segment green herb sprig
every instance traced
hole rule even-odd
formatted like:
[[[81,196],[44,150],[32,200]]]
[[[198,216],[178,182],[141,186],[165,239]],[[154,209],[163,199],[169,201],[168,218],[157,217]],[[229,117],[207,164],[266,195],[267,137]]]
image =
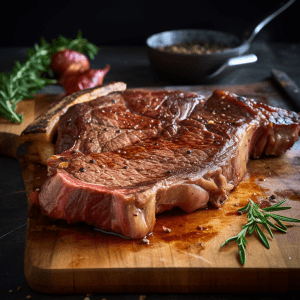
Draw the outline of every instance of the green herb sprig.
[[[243,266],[246,262],[246,244],[248,243],[246,239],[246,235],[249,234],[250,235],[256,232],[264,246],[269,249],[270,245],[268,239],[259,226],[260,223],[265,227],[272,238],[273,238],[273,234],[270,228],[273,228],[285,233],[286,233],[288,227],[281,222],[300,222],[300,220],[298,219],[291,218],[272,213],[270,212],[290,209],[292,207],[280,207],[286,200],[286,199],[280,202],[273,206],[262,208],[260,208],[258,204],[249,199],[248,204],[244,207],[238,210],[240,212],[247,212],[248,222],[243,226],[239,234],[226,240],[220,247],[220,248],[231,241],[235,240],[238,245],[240,261]],[[275,223],[271,222],[269,218],[273,219]]]
[[[22,123],[23,119],[22,115],[16,113],[16,107],[17,103],[24,99],[29,99],[33,97],[32,94],[35,93],[47,85],[56,84],[57,81],[51,73],[50,67],[51,57],[54,53],[64,48],[75,50],[82,53],[86,53],[92,60],[98,51],[98,48],[93,44],[82,38],[82,34],[80,31],[75,39],[71,39],[60,36],[56,39],[52,40],[51,44],[47,42],[44,38],[41,38],[40,45],[36,44],[33,48],[27,49],[25,64],[22,64],[16,60],[12,73],[0,73],[0,115],[12,122]]]

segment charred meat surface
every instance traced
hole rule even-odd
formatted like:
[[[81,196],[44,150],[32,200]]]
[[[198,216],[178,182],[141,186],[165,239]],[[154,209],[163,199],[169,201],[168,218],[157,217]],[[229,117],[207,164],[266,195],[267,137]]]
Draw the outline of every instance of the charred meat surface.
[[[32,197],[43,213],[51,218],[65,220],[69,222],[84,222],[107,231],[112,231],[133,239],[142,238],[152,231],[155,223],[155,215],[176,206],[188,212],[207,207],[208,202],[219,208],[227,198],[228,192],[241,181],[246,171],[246,165],[249,157],[257,158],[263,155],[280,155],[290,148],[298,138],[300,126],[299,115],[282,109],[270,107],[230,93],[216,90],[208,100],[195,93],[178,91],[126,90],[107,95],[89,102],[74,105],[60,118],[56,152],[48,161],[48,178],[41,188],[38,197]]]

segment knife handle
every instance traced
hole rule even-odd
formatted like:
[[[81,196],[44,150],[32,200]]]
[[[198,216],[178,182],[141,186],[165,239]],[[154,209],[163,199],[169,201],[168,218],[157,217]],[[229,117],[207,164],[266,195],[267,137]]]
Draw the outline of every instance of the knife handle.
[[[271,74],[275,82],[281,89],[290,99],[298,109],[298,112],[300,112],[300,90],[296,83],[284,72],[278,70],[272,69]]]

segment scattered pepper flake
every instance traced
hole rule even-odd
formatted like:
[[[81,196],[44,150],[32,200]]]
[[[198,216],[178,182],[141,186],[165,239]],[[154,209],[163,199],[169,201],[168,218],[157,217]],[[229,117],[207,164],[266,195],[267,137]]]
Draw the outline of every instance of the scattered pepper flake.
[[[164,226],[162,226],[164,232],[169,233],[171,232],[171,229]]]

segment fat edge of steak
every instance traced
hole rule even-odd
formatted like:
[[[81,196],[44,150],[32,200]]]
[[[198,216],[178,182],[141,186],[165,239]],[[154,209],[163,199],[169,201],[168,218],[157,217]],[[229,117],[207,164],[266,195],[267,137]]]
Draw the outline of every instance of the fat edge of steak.
[[[152,231],[155,221],[155,214],[178,206],[188,212],[205,207],[209,201],[218,207],[225,201],[230,190],[240,182],[246,171],[246,166],[249,156],[258,157],[264,153],[271,155],[280,155],[294,144],[299,134],[299,119],[297,114],[259,104],[254,101],[224,92],[216,91],[205,104],[200,103],[188,114],[186,118],[178,122],[179,126],[197,131],[209,133],[213,143],[217,140],[221,145],[211,158],[209,154],[202,157],[202,161],[193,161],[189,166],[182,169],[173,169],[167,174],[140,186],[116,187],[104,186],[100,184],[83,186],[82,180],[76,179],[65,171],[64,167],[60,168],[62,157],[68,164],[72,161],[71,149],[49,160],[55,170],[42,188],[37,201],[44,213],[52,218],[65,219],[69,222],[84,222],[108,231],[113,231],[131,238],[141,238]],[[79,153],[85,159],[93,160],[92,156],[87,158],[85,154]],[[53,190],[60,191],[53,194]],[[187,155],[189,150],[184,149]]]

